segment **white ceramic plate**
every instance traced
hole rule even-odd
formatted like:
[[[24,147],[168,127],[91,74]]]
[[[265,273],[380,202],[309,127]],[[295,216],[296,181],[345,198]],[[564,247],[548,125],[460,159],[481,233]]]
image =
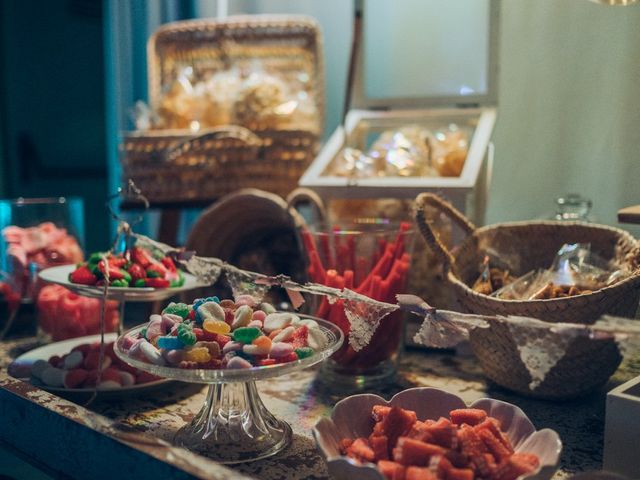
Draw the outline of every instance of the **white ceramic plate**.
[[[55,355],[61,356],[67,354],[75,347],[82,344],[92,343],[100,340],[100,335],[93,335],[56,342],[29,351],[21,355],[10,364],[8,370],[9,374],[22,380],[29,382],[30,378],[20,374],[36,361],[41,359],[47,361],[51,357]],[[132,395],[146,391],[156,389],[169,383],[167,379],[161,379],[156,381],[119,388],[99,391],[100,394],[119,395],[125,396]],[[64,395],[89,395],[93,393],[94,389],[90,388],[81,388],[71,389],[59,387],[50,387],[39,383],[35,385],[44,390],[54,393]],[[114,333],[106,333],[104,342],[108,343],[116,340],[118,334]]]
[[[372,394],[353,395],[342,400],[335,405],[331,417],[321,419],[312,430],[318,446],[325,457],[332,477],[338,479],[351,480],[355,479],[384,480],[383,476],[372,463],[358,464],[348,457],[340,455],[339,443],[342,438],[368,437],[372,430],[371,410],[374,405],[391,405],[415,411],[419,420],[432,419],[437,420],[440,416],[448,418],[450,410],[468,408],[462,399],[445,391],[433,388],[412,388],[400,392],[389,401]],[[557,433],[550,429],[536,430],[532,423],[520,408],[512,404],[492,399],[486,398],[475,401],[469,407],[483,410],[501,422],[502,429],[514,447],[515,451],[535,454],[540,458],[540,471],[519,478],[530,480],[550,479],[556,471],[562,449],[562,444]]]
[[[183,272],[185,279],[184,285],[180,287],[159,289],[160,288],[110,287],[108,290],[108,298],[123,301],[156,301],[163,300],[185,291],[193,289],[207,286],[207,284],[199,282],[196,277],[190,274]],[[98,287],[76,284],[69,281],[69,274],[77,268],[74,264],[66,265],[48,268],[39,272],[39,277],[44,281],[60,285],[80,295],[95,298],[102,298],[103,292],[102,287]]]

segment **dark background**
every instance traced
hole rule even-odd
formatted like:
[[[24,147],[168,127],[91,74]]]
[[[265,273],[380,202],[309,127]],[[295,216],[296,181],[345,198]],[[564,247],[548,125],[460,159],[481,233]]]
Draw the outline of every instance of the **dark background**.
[[[85,203],[85,240],[86,252],[109,247],[109,221],[103,205],[107,196],[107,165],[105,127],[105,86],[102,11],[102,0],[68,0],[51,2],[46,0],[0,0],[0,176],[0,198],[28,197],[81,196]]]

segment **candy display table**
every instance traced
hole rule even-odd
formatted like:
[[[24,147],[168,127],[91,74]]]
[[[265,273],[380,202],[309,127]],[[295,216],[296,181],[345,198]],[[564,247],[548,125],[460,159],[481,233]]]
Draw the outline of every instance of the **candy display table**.
[[[293,433],[291,446],[269,459],[228,467],[169,444],[177,431],[190,422],[203,404],[207,391],[201,385],[175,384],[152,395],[125,399],[98,399],[86,409],[7,376],[6,367],[10,359],[32,345],[33,338],[0,343],[0,440],[23,452],[34,463],[47,465],[66,475],[81,478],[113,478],[125,471],[130,478],[191,478],[226,479],[241,476],[265,479],[285,478],[289,479],[328,478],[326,467],[311,436],[311,428],[321,416],[328,414],[340,395],[332,395],[315,381],[316,368],[295,372],[255,384],[266,407],[277,418],[285,419],[291,426]],[[523,398],[488,385],[474,358],[445,353],[410,350],[401,359],[399,384],[378,393],[387,398],[397,391],[410,386],[431,386],[448,390],[469,402],[487,396],[514,403],[523,409],[537,428],[550,427],[558,432],[564,444],[559,470],[553,477],[557,480],[568,478],[572,473],[601,469],[606,391],[618,384],[640,374],[640,363],[634,362],[623,365],[604,389],[584,398],[558,403]]]

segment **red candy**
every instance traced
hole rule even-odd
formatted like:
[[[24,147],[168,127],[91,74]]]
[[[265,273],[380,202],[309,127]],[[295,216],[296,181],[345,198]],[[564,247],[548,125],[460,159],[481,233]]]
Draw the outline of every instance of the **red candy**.
[[[487,416],[485,411],[477,409],[458,409],[450,412],[451,420],[442,417],[436,421],[432,420],[418,421],[415,412],[396,407],[374,406],[371,414],[376,423],[369,438],[345,439],[340,440],[340,451],[358,462],[376,463],[379,470],[386,479],[399,480],[472,480],[476,479],[497,480],[516,480],[519,476],[535,471],[539,466],[538,456],[527,453],[514,453],[512,445],[500,428],[497,420]]]
[[[145,287],[158,288],[168,288],[170,285],[170,281],[163,278],[146,278],[144,279],[145,285]]]
[[[70,281],[74,283],[86,285],[93,285],[97,282],[97,278],[91,271],[87,266],[82,266],[73,271],[70,275]]]
[[[130,254],[131,260],[135,263],[139,264],[145,269],[155,261],[155,260],[148,251],[138,247],[134,247],[130,250]]]
[[[144,269],[140,264],[134,263],[129,267],[128,272],[132,279],[132,283],[135,283],[137,280],[146,278],[146,273]]]
[[[290,341],[294,349],[303,347],[307,345],[308,332],[308,328],[305,324],[295,330]]]
[[[85,369],[77,368],[68,371],[65,376],[64,381],[64,388],[78,388],[86,381],[89,372]]]
[[[37,300],[38,320],[40,328],[46,333],[50,335],[54,341],[100,333],[100,324],[101,300],[79,296],[58,285],[47,285],[40,290]],[[119,320],[118,303],[114,301],[107,301],[105,320],[105,332],[115,331]]]

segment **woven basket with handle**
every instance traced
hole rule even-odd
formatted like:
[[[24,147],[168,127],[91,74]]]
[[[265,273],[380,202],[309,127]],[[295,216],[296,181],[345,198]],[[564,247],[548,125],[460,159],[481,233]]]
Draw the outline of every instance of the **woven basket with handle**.
[[[416,199],[416,223],[427,243],[442,258],[445,279],[451,286],[463,307],[469,312],[478,314],[528,316],[550,322],[593,323],[604,313],[632,317],[636,312],[640,295],[640,276],[635,268],[638,243],[629,233],[612,227],[575,222],[515,222],[477,228],[461,213],[450,204],[434,194],[422,193]],[[545,398],[562,398],[576,396],[604,384],[619,365],[621,356],[614,341],[579,338],[569,345],[564,356],[534,391],[529,388],[531,377],[522,362],[515,342],[506,326],[495,323],[490,329],[474,329],[470,338],[471,346],[488,377],[499,385],[524,394]],[[566,243],[589,243],[593,252],[607,260],[614,260],[621,266],[627,266],[634,274],[614,284],[591,293],[564,298],[537,300],[509,300],[493,297],[476,292],[471,287],[480,274],[480,267],[487,251],[498,252],[506,257],[519,259],[517,269],[511,273],[517,277],[532,270],[549,268],[559,248]],[[466,233],[466,239],[450,252],[440,241],[425,218],[424,208],[428,206],[433,207],[446,215]]]
[[[306,92],[313,100],[318,113],[292,129],[254,122],[242,126],[228,125],[195,133],[189,130],[161,130],[137,131],[126,135],[121,146],[121,158],[124,180],[131,178],[151,202],[211,201],[240,188],[259,188],[284,197],[297,186],[297,182],[317,153],[324,120],[324,84],[322,43],[318,24],[307,16],[232,16],[222,21],[196,20],[170,23],[159,28],[148,41],[149,79],[149,103],[157,109],[163,93],[184,67],[190,67],[195,77],[202,77],[234,67],[247,68],[257,61],[265,71],[276,72],[285,81],[298,81],[304,76],[307,86]]]

